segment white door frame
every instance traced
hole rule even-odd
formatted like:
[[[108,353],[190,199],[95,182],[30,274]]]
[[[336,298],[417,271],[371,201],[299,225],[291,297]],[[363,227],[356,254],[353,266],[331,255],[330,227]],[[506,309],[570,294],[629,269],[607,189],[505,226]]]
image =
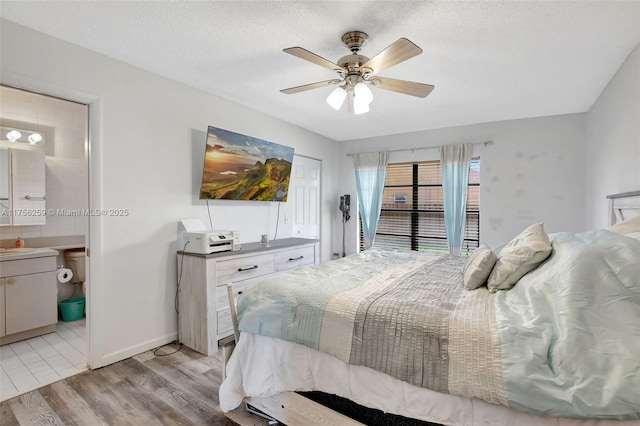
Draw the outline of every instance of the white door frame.
[[[85,159],[87,167],[88,180],[88,208],[92,210],[100,208],[101,169],[100,164],[100,124],[101,98],[95,95],[20,74],[12,72],[3,72],[3,79],[2,84],[16,89],[87,105],[88,109],[88,129],[85,144]],[[99,336],[99,331],[94,323],[96,293],[99,293],[100,280],[98,280],[100,268],[102,218],[98,215],[89,217],[89,224],[86,239],[86,282],[88,283],[86,293],[86,337],[87,347],[86,352],[88,367],[92,369],[100,366],[94,358],[94,352]]]

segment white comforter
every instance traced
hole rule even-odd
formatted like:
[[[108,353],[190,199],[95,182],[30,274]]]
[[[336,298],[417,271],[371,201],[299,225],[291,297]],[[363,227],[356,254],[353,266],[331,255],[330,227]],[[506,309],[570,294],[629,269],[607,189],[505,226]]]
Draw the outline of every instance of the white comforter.
[[[639,426],[639,421],[593,420],[584,420],[535,416],[479,400],[444,394],[413,386],[366,367],[349,365],[330,355],[293,343],[273,338],[243,333],[227,366],[227,377],[221,386],[219,394],[220,406],[223,411],[229,411],[239,406],[243,398],[249,396],[264,397],[295,390],[306,391],[317,390],[345,397],[363,406],[373,407],[402,416],[454,426]]]

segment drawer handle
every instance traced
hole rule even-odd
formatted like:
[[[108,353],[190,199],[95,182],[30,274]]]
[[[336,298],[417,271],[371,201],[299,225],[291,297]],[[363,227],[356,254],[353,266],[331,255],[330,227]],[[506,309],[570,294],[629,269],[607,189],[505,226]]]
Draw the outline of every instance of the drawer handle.
[[[305,257],[302,255],[296,258],[289,258],[289,261],[295,261],[303,259]]]
[[[258,265],[254,265],[254,266],[246,268],[240,268],[239,267],[238,272],[242,272],[251,270],[258,269]]]

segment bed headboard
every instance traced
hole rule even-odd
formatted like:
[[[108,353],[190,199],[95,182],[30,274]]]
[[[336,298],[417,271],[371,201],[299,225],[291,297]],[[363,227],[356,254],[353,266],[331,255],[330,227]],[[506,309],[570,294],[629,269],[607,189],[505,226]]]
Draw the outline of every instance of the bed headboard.
[[[613,225],[624,220],[640,215],[640,191],[634,191],[618,194],[606,195],[609,200],[609,225]]]

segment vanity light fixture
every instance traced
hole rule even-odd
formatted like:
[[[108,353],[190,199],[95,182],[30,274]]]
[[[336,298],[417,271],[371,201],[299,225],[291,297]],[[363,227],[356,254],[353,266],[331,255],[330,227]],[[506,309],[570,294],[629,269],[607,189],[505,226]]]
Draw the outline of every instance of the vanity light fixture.
[[[15,142],[21,138],[22,137],[22,133],[17,130],[10,130],[6,135],[7,139],[11,142]]]
[[[41,145],[45,143],[44,137],[43,133],[25,130],[2,126],[0,126],[0,140],[6,140],[13,143],[27,143],[33,145]]]
[[[43,137],[42,134],[38,133],[34,133],[30,135],[27,138],[30,144],[37,144],[43,141]]]

